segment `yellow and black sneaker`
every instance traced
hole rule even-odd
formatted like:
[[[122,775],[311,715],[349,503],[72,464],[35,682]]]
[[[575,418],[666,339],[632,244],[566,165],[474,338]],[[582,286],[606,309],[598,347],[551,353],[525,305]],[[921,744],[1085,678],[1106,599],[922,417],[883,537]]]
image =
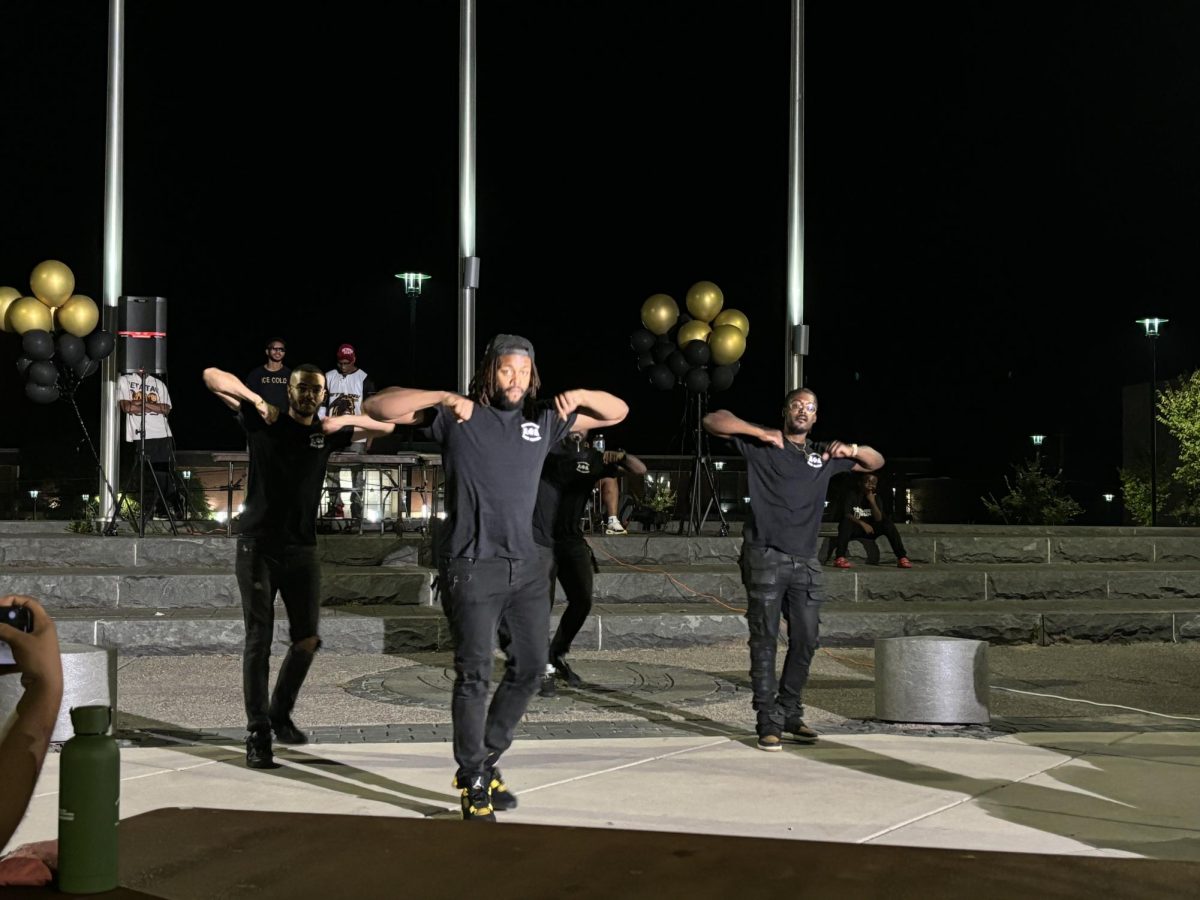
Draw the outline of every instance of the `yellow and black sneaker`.
[[[784,732],[792,735],[797,741],[804,742],[814,742],[819,738],[819,733],[807,725],[802,718],[797,717],[787,719],[783,729]]]
[[[493,808],[490,783],[490,779],[487,774],[481,773],[469,776],[461,776],[455,779],[455,784],[461,789],[461,799],[462,817],[464,821],[473,821],[496,822]]]
[[[757,743],[757,748],[764,751],[773,752],[782,750],[782,742],[780,733],[777,727],[770,727],[764,728],[760,726]]]
[[[518,797],[508,789],[498,768],[490,769],[491,778],[489,787],[492,807],[495,811],[506,811],[514,809],[518,806]]]

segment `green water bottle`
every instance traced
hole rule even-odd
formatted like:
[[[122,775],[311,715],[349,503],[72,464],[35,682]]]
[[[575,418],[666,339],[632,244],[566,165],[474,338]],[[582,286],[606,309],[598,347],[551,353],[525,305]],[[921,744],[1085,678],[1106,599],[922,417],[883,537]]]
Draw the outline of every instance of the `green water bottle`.
[[[72,707],[70,714],[75,735],[63,745],[60,763],[58,888],[65,893],[87,894],[112,890],[118,886],[119,753],[115,739],[108,734],[112,716],[109,706]]]

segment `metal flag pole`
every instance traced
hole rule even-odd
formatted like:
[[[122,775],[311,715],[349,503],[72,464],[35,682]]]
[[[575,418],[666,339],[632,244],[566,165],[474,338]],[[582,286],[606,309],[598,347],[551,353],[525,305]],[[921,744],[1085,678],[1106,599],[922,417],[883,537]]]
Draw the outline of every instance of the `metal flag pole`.
[[[125,0],[110,0],[108,40],[108,74],[104,203],[102,328],[115,333],[117,308],[123,277],[124,74]],[[119,422],[117,404],[117,354],[111,354],[101,362],[100,438],[102,458],[98,491],[99,499],[99,519],[109,519],[117,504],[105,474],[118,472]]]
[[[808,327],[804,323],[804,39],[805,0],[792,0],[791,54],[788,219],[787,304],[785,338],[785,380],[787,392],[802,387],[804,383],[803,361],[808,352]]]
[[[475,182],[476,128],[475,116],[476,102],[476,55],[475,51],[476,21],[474,0],[460,0],[460,77],[459,188],[460,292],[458,326],[458,376],[460,393],[467,394],[475,363],[475,293],[478,287],[479,259],[475,255],[476,188]]]

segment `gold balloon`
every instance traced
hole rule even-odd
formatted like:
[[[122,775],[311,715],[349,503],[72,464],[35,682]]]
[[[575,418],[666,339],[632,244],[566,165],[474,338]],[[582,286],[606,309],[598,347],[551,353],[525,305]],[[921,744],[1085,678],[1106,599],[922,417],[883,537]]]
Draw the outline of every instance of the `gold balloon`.
[[[94,330],[99,321],[99,309],[93,300],[85,295],[73,295],[57,312],[57,323],[59,328],[79,337],[85,337]]]
[[[690,342],[694,340],[699,340],[703,341],[707,340],[712,329],[706,322],[693,319],[681,326],[677,334],[677,342],[679,347],[683,348]]]
[[[5,317],[6,330],[20,334],[33,330],[40,330],[51,331],[53,323],[51,311],[35,297],[21,297],[8,305]]]
[[[10,304],[21,296],[19,291],[12,287],[4,286],[0,288],[0,331],[9,331],[5,322],[7,310]]]
[[[748,337],[749,329],[749,324],[747,316],[740,311],[732,308],[724,310],[712,320],[712,324],[714,328],[724,325],[732,325],[740,329],[744,335]]]
[[[723,294],[719,287],[710,281],[699,281],[688,290],[686,301],[686,305],[689,312],[694,318],[706,322],[711,321],[720,311],[723,305]]]
[[[54,260],[46,260],[36,266],[30,277],[31,292],[44,304],[49,307],[60,307],[70,298],[75,286],[75,278],[70,268],[60,261]]]
[[[651,296],[644,302],[641,312],[641,321],[646,328],[656,335],[666,334],[677,321],[679,314],[679,309],[675,300],[668,295],[660,293]]]
[[[746,335],[734,325],[726,324],[713,329],[708,341],[711,352],[711,360],[718,365],[728,365],[738,360],[746,350]]]

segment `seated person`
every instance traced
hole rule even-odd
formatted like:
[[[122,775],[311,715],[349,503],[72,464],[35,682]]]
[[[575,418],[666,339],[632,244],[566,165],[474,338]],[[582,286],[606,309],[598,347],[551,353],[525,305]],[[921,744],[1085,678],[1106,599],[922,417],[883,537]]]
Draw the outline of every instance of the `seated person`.
[[[898,568],[912,568],[900,536],[895,526],[882,510],[877,496],[878,478],[873,472],[862,473],[857,486],[850,490],[846,498],[846,511],[840,520],[836,545],[834,566],[845,569],[851,568],[851,564],[846,557],[849,541],[853,538],[876,540],[881,533],[887,538],[896,557]]]

